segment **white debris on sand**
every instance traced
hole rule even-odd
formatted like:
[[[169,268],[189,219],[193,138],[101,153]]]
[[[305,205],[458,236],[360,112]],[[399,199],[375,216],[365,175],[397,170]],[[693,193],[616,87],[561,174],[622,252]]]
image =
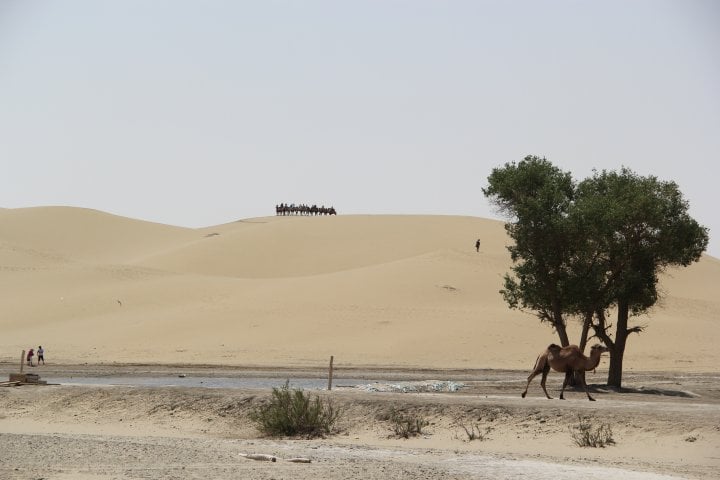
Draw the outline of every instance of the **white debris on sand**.
[[[358,385],[357,388],[363,391],[372,392],[418,393],[429,392],[455,392],[467,386],[463,383],[450,381],[427,380],[425,381],[410,381],[391,383],[381,383],[377,382],[372,384],[362,385]]]
[[[267,454],[250,454],[240,453],[239,456],[254,460],[264,461],[275,462],[277,461],[277,457],[273,455]]]

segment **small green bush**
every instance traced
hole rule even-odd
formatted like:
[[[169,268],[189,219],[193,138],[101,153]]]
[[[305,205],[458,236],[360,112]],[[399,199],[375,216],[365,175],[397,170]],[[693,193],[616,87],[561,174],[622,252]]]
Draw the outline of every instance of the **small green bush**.
[[[422,429],[429,425],[429,422],[422,417],[402,413],[392,408],[389,415],[389,420],[391,423],[394,434],[399,438],[410,438],[422,434]]]
[[[594,426],[590,418],[578,416],[579,423],[570,431],[575,444],[581,447],[604,447],[608,445],[614,445],[613,433],[609,424],[602,424],[598,426]]]
[[[260,406],[250,413],[250,418],[263,433],[273,436],[297,436],[318,437],[332,432],[334,426],[340,415],[340,410],[335,407],[331,400],[322,401],[319,396],[312,397],[297,389],[290,389],[288,380],[283,387],[273,388],[272,397],[269,403]]]

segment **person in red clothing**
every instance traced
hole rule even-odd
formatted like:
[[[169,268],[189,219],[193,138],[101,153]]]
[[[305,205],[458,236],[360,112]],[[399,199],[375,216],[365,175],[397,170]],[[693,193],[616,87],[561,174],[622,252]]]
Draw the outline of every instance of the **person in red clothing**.
[[[32,359],[34,355],[34,351],[33,348],[30,348],[27,353],[26,359],[27,361],[27,365],[30,366],[34,366],[32,362]]]

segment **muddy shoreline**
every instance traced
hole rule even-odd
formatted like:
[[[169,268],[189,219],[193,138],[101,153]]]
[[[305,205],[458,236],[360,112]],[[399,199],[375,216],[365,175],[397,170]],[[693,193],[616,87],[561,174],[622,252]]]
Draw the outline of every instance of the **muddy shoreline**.
[[[189,378],[197,377],[239,379],[278,379],[278,384],[287,379],[328,379],[327,368],[256,366],[232,366],[176,364],[49,364],[37,367],[24,367],[25,373],[35,373],[46,379],[75,377],[80,378],[125,377],[142,379],[148,377]],[[518,395],[524,387],[529,371],[520,370],[478,369],[439,369],[393,368],[374,366],[339,366],[333,370],[333,386],[342,388],[344,379],[365,379],[369,382],[404,382],[434,380],[462,382],[465,386],[456,394],[463,395]],[[633,395],[667,397],[701,398],[709,402],[720,402],[720,374],[703,372],[678,372],[648,371],[644,372],[626,372],[623,378],[623,388],[619,391],[605,385],[605,372],[587,373],[587,381],[592,392],[603,394],[618,394],[626,398]],[[558,390],[562,382],[562,377],[553,371],[548,378],[548,389]],[[18,371],[19,366],[0,362],[0,375],[5,378],[9,373]],[[537,376],[530,385],[528,396],[543,396]]]

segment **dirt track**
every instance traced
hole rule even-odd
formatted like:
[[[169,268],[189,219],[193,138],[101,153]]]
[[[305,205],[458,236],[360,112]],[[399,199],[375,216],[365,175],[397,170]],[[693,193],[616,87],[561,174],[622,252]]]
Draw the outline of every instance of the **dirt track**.
[[[339,434],[321,440],[261,439],[246,414],[270,393],[266,390],[242,389],[47,386],[0,389],[0,478],[44,479],[287,478],[309,479],[462,478],[516,478],[527,473],[538,479],[574,474],[587,478],[715,478],[720,465],[720,393],[716,378],[706,375],[646,374],[626,375],[629,391],[620,393],[594,388],[598,402],[588,402],[582,392],[568,392],[566,401],[545,399],[538,384],[532,385],[526,400],[519,397],[527,373],[503,371],[412,371],[390,372],[368,369],[338,372],[338,385],[344,376],[408,380],[434,378],[461,381],[469,386],[457,393],[414,394],[372,393],[343,388],[317,394],[329,397],[344,410]],[[161,374],[274,376],[279,379],[319,372],[148,366],[57,366],[38,371],[47,377],[56,372],[77,375],[156,375]],[[611,426],[617,444],[600,450],[574,446],[569,432],[582,416]],[[392,407],[430,421],[422,436],[408,440],[393,438],[386,414]],[[457,423],[478,426],[486,435],[485,441],[469,441]],[[243,459],[238,453],[265,453],[277,455],[281,460],[274,464]],[[310,465],[288,463],[281,459],[303,455],[314,460]],[[548,381],[549,391],[556,395],[561,379],[557,375]],[[600,379],[589,376],[590,384]]]

